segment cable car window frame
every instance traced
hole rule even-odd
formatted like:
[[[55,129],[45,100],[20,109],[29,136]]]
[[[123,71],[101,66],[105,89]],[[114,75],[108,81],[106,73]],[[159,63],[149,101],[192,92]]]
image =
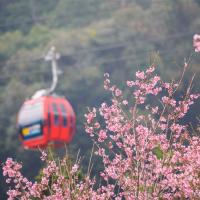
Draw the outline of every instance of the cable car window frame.
[[[62,102],[60,105],[62,117],[63,119],[63,126],[66,127],[67,127],[68,123],[67,116],[67,110]]]
[[[52,104],[53,115],[54,117],[54,122],[55,126],[59,126],[60,122],[59,124],[59,111],[56,103],[54,101]]]

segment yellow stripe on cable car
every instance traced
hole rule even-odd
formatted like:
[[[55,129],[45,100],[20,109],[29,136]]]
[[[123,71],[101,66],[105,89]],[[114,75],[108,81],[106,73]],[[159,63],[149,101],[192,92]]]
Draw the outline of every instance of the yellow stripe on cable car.
[[[23,128],[22,130],[22,134],[25,136],[29,134],[29,128]]]

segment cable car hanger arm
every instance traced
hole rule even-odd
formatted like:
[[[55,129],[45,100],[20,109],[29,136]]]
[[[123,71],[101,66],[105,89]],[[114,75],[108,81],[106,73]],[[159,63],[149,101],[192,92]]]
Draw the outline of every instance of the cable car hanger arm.
[[[39,97],[48,95],[52,94],[55,89],[57,85],[58,79],[58,72],[57,61],[60,57],[60,55],[55,51],[55,47],[53,45],[50,50],[45,57],[46,62],[47,61],[51,61],[52,67],[52,76],[53,78],[52,83],[50,88],[44,89],[39,90],[35,92],[35,93],[32,97],[32,99],[39,98]]]

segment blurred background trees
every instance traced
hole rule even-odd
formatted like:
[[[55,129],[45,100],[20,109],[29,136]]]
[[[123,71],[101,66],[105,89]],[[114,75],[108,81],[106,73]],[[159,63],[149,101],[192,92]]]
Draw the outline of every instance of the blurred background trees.
[[[0,148],[0,160],[2,161],[11,156],[23,162],[26,167],[24,171],[25,175],[33,178],[37,173],[40,166],[37,151],[24,151],[18,140],[15,124],[17,113],[23,101],[38,89],[48,87],[51,82],[51,75],[50,64],[44,62],[44,56],[51,46],[55,45],[61,56],[58,64],[63,73],[60,77],[58,86],[57,93],[66,97],[72,104],[77,115],[77,133],[70,147],[72,154],[76,154],[79,148],[86,159],[91,147],[91,142],[84,132],[84,115],[87,106],[95,106],[108,99],[107,93],[103,90],[103,74],[109,71],[112,80],[122,88],[126,80],[132,79],[136,70],[141,69],[153,62],[157,64],[157,73],[161,74],[168,81],[178,77],[184,63],[184,58],[188,58],[193,50],[192,45],[192,36],[200,31],[200,4],[198,0],[170,0],[166,1],[158,0],[61,0],[24,0],[12,1],[0,0]],[[200,73],[200,58],[193,53],[188,73],[182,86],[183,89],[190,79],[192,74],[196,72],[196,78],[194,84],[194,89],[199,91],[200,87],[198,80]],[[185,118],[195,125],[195,116],[199,115],[199,102]],[[5,185],[0,178],[0,189],[3,200],[5,197]]]

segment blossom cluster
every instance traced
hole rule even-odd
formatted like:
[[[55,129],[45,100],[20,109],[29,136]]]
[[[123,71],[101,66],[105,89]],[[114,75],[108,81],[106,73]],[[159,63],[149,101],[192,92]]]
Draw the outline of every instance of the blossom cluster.
[[[196,34],[195,34],[193,38],[193,44],[195,51],[196,52],[200,52],[200,35]]]
[[[114,85],[112,85],[108,74],[105,75],[106,78],[104,84],[105,89],[112,92],[113,97],[110,106],[106,102],[102,103],[99,109],[94,108],[86,114],[86,131],[93,139],[97,147],[97,154],[102,158],[105,169],[101,172],[102,179],[106,182],[113,182],[109,199],[125,199],[129,200],[139,199],[143,200],[152,199],[198,199],[200,196],[200,138],[192,134],[188,126],[181,123],[181,119],[188,113],[189,109],[196,99],[200,98],[200,94],[191,94],[191,86],[189,86],[185,95],[181,98],[177,98],[178,89],[180,85],[180,81],[168,83],[169,82],[163,82],[159,76],[155,74],[155,67],[151,66],[145,71],[140,71],[136,72],[136,81],[127,81],[127,85],[131,90],[131,100],[127,101],[124,97],[122,91]],[[99,127],[94,124],[99,124],[104,121]],[[153,102],[148,97],[154,98]],[[154,105],[156,100],[157,106]]]
[[[91,199],[96,200],[95,196],[97,196],[97,192],[93,190],[94,181],[88,177],[84,177],[80,179],[80,166],[78,162],[72,165],[70,160],[67,156],[58,162],[53,159],[48,160],[46,156],[48,155],[43,150],[42,154],[41,159],[46,162],[46,167],[42,168],[41,176],[40,180],[34,182],[28,181],[28,179],[23,176],[20,171],[23,166],[10,158],[8,158],[3,167],[3,175],[7,177],[6,183],[14,185],[14,189],[9,189],[7,193],[8,197],[8,200],[20,199],[25,200],[33,199],[55,200],[78,199]]]

